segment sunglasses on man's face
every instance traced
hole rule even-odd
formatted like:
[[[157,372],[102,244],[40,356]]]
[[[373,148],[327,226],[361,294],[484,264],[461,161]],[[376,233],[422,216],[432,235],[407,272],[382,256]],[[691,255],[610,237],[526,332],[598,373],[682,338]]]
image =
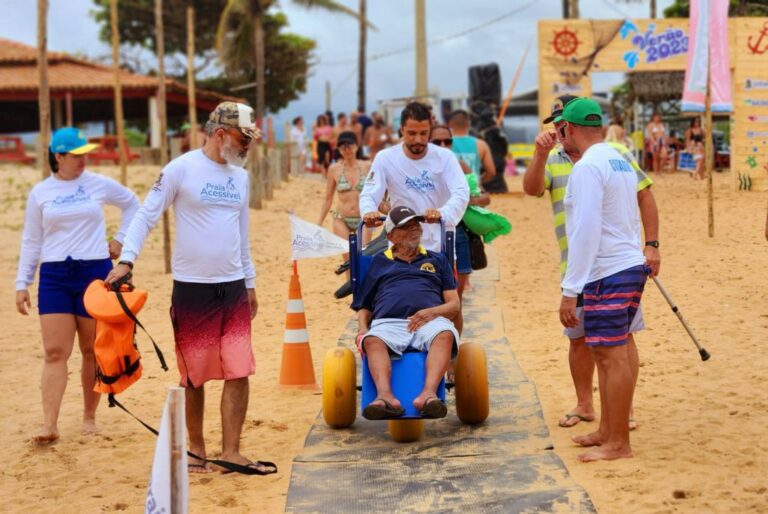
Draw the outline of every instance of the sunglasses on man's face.
[[[566,130],[567,124],[568,123],[564,124],[557,129],[559,133],[561,138],[566,138]]]
[[[452,146],[452,138],[446,138],[444,139],[432,139],[430,142],[436,145],[441,146]]]

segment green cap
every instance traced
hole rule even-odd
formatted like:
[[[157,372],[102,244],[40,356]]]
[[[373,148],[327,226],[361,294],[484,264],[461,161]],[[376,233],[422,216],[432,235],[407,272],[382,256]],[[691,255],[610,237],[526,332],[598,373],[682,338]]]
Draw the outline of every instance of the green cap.
[[[564,108],[562,114],[554,119],[555,123],[566,121],[575,125],[590,126],[601,126],[603,117],[602,109],[596,101],[588,98],[578,98],[567,103]]]

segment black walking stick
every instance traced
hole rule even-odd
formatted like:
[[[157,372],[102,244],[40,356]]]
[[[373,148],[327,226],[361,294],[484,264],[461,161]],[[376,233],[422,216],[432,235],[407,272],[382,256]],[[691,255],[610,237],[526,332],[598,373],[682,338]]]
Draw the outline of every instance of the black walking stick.
[[[707,361],[711,356],[706,349],[701,346],[693,332],[672,299],[667,291],[656,277],[652,277],[656,285],[673,311],[677,316],[678,318],[698,349],[702,361]]]

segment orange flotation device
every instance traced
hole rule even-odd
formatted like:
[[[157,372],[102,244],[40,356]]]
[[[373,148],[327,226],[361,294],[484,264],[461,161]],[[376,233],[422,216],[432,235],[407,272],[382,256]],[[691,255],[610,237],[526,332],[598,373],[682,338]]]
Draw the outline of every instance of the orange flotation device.
[[[94,388],[95,392],[115,394],[122,392],[142,376],[141,356],[136,343],[136,324],[143,328],[136,316],[146,302],[148,296],[146,291],[134,288],[126,279],[119,285],[108,286],[101,280],[93,280],[84,293],[84,303],[87,311],[96,321],[96,335],[94,350],[97,366],[97,380]],[[162,354],[153,339],[153,343],[164,370],[167,370]]]

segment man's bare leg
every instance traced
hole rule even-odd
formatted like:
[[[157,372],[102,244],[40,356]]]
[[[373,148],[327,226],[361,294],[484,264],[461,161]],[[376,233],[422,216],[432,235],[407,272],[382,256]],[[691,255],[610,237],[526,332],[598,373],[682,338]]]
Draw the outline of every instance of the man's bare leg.
[[[628,426],[630,430],[634,430],[639,426],[634,418],[634,411],[633,407],[634,391],[635,390],[639,374],[639,355],[636,343],[632,334],[628,334],[628,338],[627,349],[630,368],[632,375],[633,390],[632,403],[630,407],[629,420]]]
[[[185,407],[186,421],[189,440],[189,451],[203,458],[207,457],[203,432],[205,393],[203,384],[198,388],[185,387]],[[212,471],[208,464],[193,458],[189,456],[188,467],[190,472],[195,473],[208,473]]]
[[[631,405],[633,389],[632,374],[627,349],[623,346],[597,346],[592,349],[599,372],[603,370],[604,378],[601,382],[601,394],[604,389],[605,404],[601,406],[601,421],[607,414],[608,436],[601,445],[579,456],[579,460],[585,462],[633,457],[630,441],[627,421]]]
[[[84,409],[82,430],[84,434],[94,434],[100,431],[96,423],[96,412],[100,399],[100,394],[94,391],[96,371],[96,362],[94,352],[96,325],[95,319],[76,316],[76,322],[79,346],[82,358],[81,377],[81,381],[83,392]]]
[[[391,404],[394,408],[402,408],[400,401],[393,394],[391,388],[391,361],[388,348],[382,339],[372,336],[367,336],[364,341],[364,348],[368,363],[368,367],[376,387],[378,401],[372,402],[384,406],[384,403],[380,400],[385,400]]]
[[[609,424],[610,420],[610,413],[607,409],[606,384],[606,378],[605,369],[597,365],[597,369],[600,399],[601,409],[600,418],[600,422],[597,430],[586,435],[572,436],[572,441],[578,445],[587,447],[601,445],[608,437],[610,428]],[[594,349],[589,348],[592,355]],[[597,362],[593,354],[593,362]]]
[[[559,420],[559,427],[571,427],[582,421],[578,416],[584,417],[587,421],[595,420],[595,414],[593,402],[593,377],[595,366],[590,350],[585,344],[584,337],[570,339],[569,354],[569,366],[577,398],[577,404],[575,408],[569,411],[567,415]]]
[[[249,380],[247,376],[239,379],[225,380],[221,401],[222,431],[222,459],[239,464],[258,466],[252,461],[240,453],[240,446],[241,436],[249,399]],[[266,470],[263,466],[258,465],[259,469]]]
[[[413,400],[413,404],[417,409],[421,410],[428,399],[436,397],[437,388],[448,367],[450,361],[452,348],[454,343],[454,335],[450,332],[442,332],[435,337],[430,346],[426,362],[426,373],[424,387],[421,393]]]
[[[62,400],[67,383],[68,373],[67,361],[73,349],[76,327],[75,316],[68,314],[45,314],[40,316],[40,320],[44,353],[44,361],[41,379],[41,385],[43,416],[43,424],[39,432],[33,437],[33,441],[40,444],[50,443],[60,438],[57,423]]]

